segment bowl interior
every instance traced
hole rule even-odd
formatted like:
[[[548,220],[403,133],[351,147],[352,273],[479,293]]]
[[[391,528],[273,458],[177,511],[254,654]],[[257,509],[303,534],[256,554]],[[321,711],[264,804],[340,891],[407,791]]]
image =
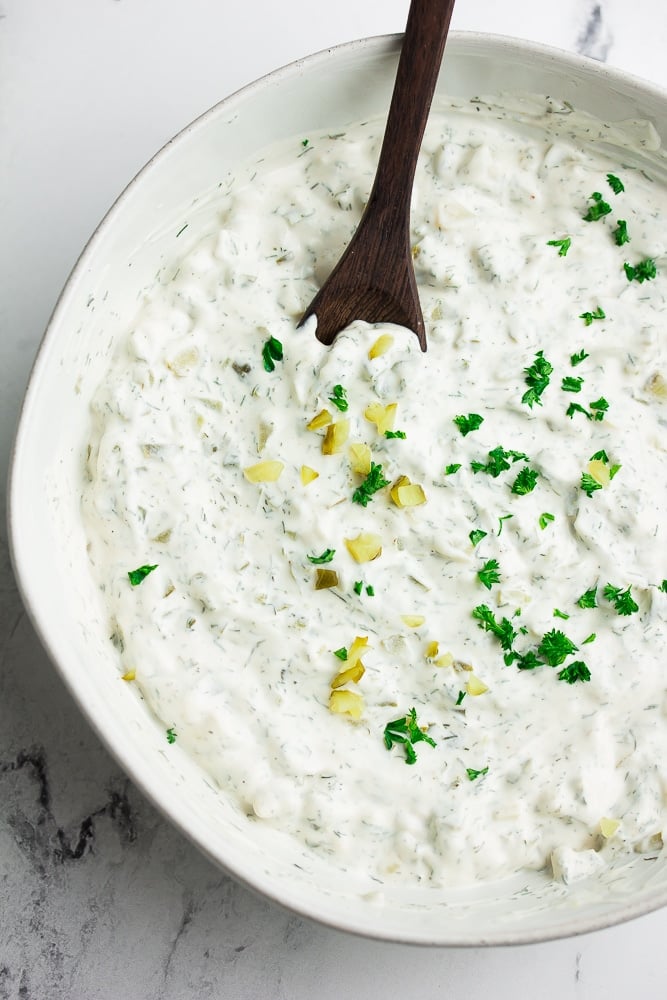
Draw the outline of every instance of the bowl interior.
[[[165,752],[164,735],[130,685],[120,683],[104,609],[88,566],[80,512],[80,487],[89,423],[89,401],[142,296],[174,261],[201,237],[211,223],[207,205],[225,176],[270,143],[385,112],[393,84],[400,39],[387,37],[360,41],[322,52],[278,71],[223,101],[173,139],[128,187],[91,239],[61,296],[39,352],[25,400],[16,441],[10,483],[10,533],[14,565],[26,606],[44,645],[91,724],[131,777],[164,813],[212,859],[251,886],[299,912],[338,927],[381,938],[435,944],[519,943],[581,932],[635,916],[667,902],[667,864],[662,858],[649,865],[642,858],[590,881],[565,888],[536,873],[516,876],[502,883],[455,891],[427,889],[369,893],[358,886],[342,884],[339,874],[284,836],[249,824],[178,747]],[[443,94],[464,98],[520,90],[553,95],[607,121],[650,119],[663,143],[667,140],[667,94],[580,58],[504,38],[452,33],[438,87]]]

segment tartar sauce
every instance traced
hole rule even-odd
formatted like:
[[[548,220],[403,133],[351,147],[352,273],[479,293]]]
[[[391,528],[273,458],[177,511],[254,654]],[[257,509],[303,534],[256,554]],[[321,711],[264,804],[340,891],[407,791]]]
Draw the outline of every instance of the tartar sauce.
[[[413,332],[356,322],[325,349],[298,319],[349,239],[371,187],[383,122],[358,123],[343,134],[301,136],[260,158],[250,180],[231,178],[211,210],[210,231],[148,293],[95,399],[82,502],[93,569],[106,601],[122,679],[136,685],[165,731],[165,751],[191,754],[249,819],[296,838],[340,869],[364,872],[380,882],[462,884],[542,867],[566,881],[592,872],[618,855],[660,844],[667,820],[667,702],[665,682],[667,599],[667,189],[650,125],[609,128],[552,100],[526,99],[438,105],[427,127],[413,199],[413,255],[430,345],[422,355]]]

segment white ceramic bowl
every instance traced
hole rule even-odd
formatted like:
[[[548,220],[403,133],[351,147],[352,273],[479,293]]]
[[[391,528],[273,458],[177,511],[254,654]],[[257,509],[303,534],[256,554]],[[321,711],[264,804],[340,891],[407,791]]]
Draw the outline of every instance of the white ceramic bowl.
[[[388,890],[382,898],[366,898],[318,858],[282,836],[240,818],[199,769],[176,746],[166,752],[163,729],[155,723],[131,685],[121,683],[107,629],[93,623],[105,620],[97,588],[88,567],[79,503],[91,395],[105,373],[111,353],[133,315],[140,291],[151,284],[162,263],[174,254],[173,232],[187,209],[187,244],[195,242],[206,214],[195,208],[230,170],[269,143],[387,111],[401,39],[384,36],[336,47],[279,70],[218,104],[172,140],[125,190],[89,242],[65,287],[44,338],[27,391],[15,445],[10,482],[10,535],[15,569],[25,605],[47,651],[91,724],[127,773],[158,808],[212,860],[250,886],[298,912],[337,927],[380,938],[427,944],[471,945],[528,942],[578,933],[625,920],[667,904],[667,858],[637,861],[567,889],[534,872],[501,883],[453,892],[440,889]],[[667,144],[667,93],[591,61],[505,38],[455,33],[449,38],[439,90],[464,97],[518,90],[558,96],[606,121],[648,117]]]

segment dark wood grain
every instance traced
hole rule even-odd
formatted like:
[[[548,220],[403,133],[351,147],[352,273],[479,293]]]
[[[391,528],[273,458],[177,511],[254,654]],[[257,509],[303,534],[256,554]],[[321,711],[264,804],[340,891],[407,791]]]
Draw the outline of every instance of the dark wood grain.
[[[410,201],[417,160],[439,72],[455,0],[412,0],[407,21],[388,118],[374,183],[363,216],[355,233],[334,269],[302,317],[300,325],[314,313],[317,317],[317,337],[324,344],[330,345],[339,331],[357,318],[372,322],[392,322],[408,327],[416,333],[422,350],[426,350],[426,336],[413,267],[410,237]]]

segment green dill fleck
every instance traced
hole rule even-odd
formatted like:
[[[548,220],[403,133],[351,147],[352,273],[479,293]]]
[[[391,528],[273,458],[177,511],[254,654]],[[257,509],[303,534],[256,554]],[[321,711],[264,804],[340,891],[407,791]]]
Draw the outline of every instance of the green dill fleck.
[[[570,362],[573,367],[577,366],[590,356],[583,348],[580,351],[570,356]]]
[[[445,466],[445,475],[451,475],[455,473],[462,467],[460,463],[453,463]]]
[[[275,361],[283,361],[283,347],[281,342],[276,338],[272,336],[264,344],[262,350],[262,354],[264,369],[268,372],[273,372],[275,369]]]
[[[577,651],[578,647],[561,631],[556,629],[552,629],[544,635],[537,649],[537,653],[552,667],[560,665],[568,656]]]
[[[459,690],[455,704],[457,707],[461,705],[465,697],[467,692],[463,690]]]
[[[185,223],[179,230],[176,234],[176,238],[180,237],[180,236],[188,227],[188,223]]]
[[[625,190],[624,186],[621,180],[616,176],[608,172],[606,179],[614,194],[618,194],[624,192]]]
[[[602,488],[601,484],[594,479],[590,473],[583,473],[580,482],[580,488],[590,499],[593,493]]]
[[[558,674],[558,679],[570,684],[580,681],[585,682],[590,681],[591,677],[590,671],[586,664],[582,661],[574,661],[562,669]]]
[[[426,742],[432,747],[436,746],[436,742],[420,728],[417,722],[416,711],[414,706],[406,715],[387,724],[384,730],[384,744],[389,751],[395,743],[403,745],[405,754],[405,763],[411,765],[416,762],[417,756],[413,745],[418,742]]]
[[[176,732],[175,727],[171,727],[166,730],[166,737],[167,741],[170,745],[175,743],[177,736]]]
[[[603,199],[601,192],[594,192],[589,196],[593,203],[589,207],[587,213],[583,217],[583,221],[597,221],[612,212],[611,206]]]
[[[361,595],[363,587],[363,581],[356,581],[354,584],[353,589],[356,595]]]
[[[584,320],[586,326],[590,326],[596,320],[606,319],[606,315],[603,309],[599,305],[594,311],[586,311],[579,315],[579,318]]]
[[[654,260],[650,258],[646,258],[638,263],[637,265],[633,266],[628,263],[624,263],[624,270],[628,281],[634,280],[642,284],[645,280],[651,280],[655,278],[657,273],[656,265]]]
[[[517,476],[511,488],[512,493],[520,496],[530,494],[535,488],[539,475],[538,471],[527,467],[523,467]]]
[[[598,608],[597,597],[597,584],[591,587],[582,594],[575,603],[581,608],[584,609]]]
[[[597,636],[596,637],[596,633],[591,633],[582,641],[581,645],[589,644],[595,641]]]
[[[544,530],[550,522],[554,522],[555,516],[548,512],[543,512],[539,517],[539,521],[538,521],[540,529]]]
[[[144,565],[134,570],[128,572],[128,576],[130,583],[133,587],[137,586],[152,572],[157,568],[157,564],[153,565]]]
[[[469,433],[478,429],[484,421],[484,419],[481,415],[474,413],[470,413],[467,415],[459,415],[454,417],[453,421],[461,433],[464,437]]]
[[[514,514],[506,514],[498,518],[499,525],[497,535],[500,536],[502,532],[503,528],[504,521],[513,518]]]
[[[532,409],[534,404],[542,405],[541,400],[541,396],[549,384],[550,380],[550,376],[553,371],[553,367],[540,350],[536,355],[532,365],[524,369],[525,381],[528,389],[522,397],[521,402],[527,405]]]
[[[389,481],[384,478],[382,465],[371,462],[370,470],[366,477],[359,487],[355,490],[352,496],[352,501],[366,507],[376,492],[390,484]]]
[[[338,411],[345,412],[349,409],[349,404],[346,395],[346,390],[342,385],[336,384],[333,388],[331,397],[330,395],[328,400],[340,410]]]
[[[630,242],[630,237],[627,230],[627,224],[626,220],[621,220],[619,219],[615,228],[612,232],[616,245],[622,246]]]
[[[466,773],[469,780],[472,781],[476,780],[478,777],[483,776],[487,774],[489,770],[488,765],[482,769],[477,770],[472,768],[466,768]]]
[[[547,241],[547,246],[559,247],[558,255],[563,257],[566,256],[571,245],[571,237],[566,237],[561,239]]]
[[[348,657],[348,651],[346,647],[342,647],[332,652],[334,653],[332,654],[342,661],[346,661]]]
[[[304,138],[301,143],[302,147],[306,148],[309,144],[309,140],[308,138]]]
[[[473,529],[469,534],[469,538],[473,547],[476,547],[483,538],[487,536],[486,532],[480,529]]]
[[[499,562],[495,559],[489,559],[477,573],[478,578],[483,585],[490,591],[492,585],[500,582],[501,578],[499,570]]]
[[[503,650],[510,650],[517,634],[510,620],[504,617],[499,623],[490,608],[486,605],[477,605],[472,612],[472,617],[476,619],[480,628],[493,634],[498,640]]]
[[[620,587],[616,587],[609,583],[603,589],[603,596],[613,604],[617,613],[623,616],[628,616],[638,611],[639,607],[632,597],[630,585],[624,592]]]
[[[401,430],[385,430],[384,434],[385,438],[390,439],[406,439],[407,436],[405,431]]]
[[[335,554],[335,549],[327,548],[321,555],[315,556],[307,555],[307,559],[314,565],[318,565],[330,563],[333,559]]]
[[[553,616],[560,619],[567,620],[570,618],[570,615],[564,612],[557,608],[553,608]]]

